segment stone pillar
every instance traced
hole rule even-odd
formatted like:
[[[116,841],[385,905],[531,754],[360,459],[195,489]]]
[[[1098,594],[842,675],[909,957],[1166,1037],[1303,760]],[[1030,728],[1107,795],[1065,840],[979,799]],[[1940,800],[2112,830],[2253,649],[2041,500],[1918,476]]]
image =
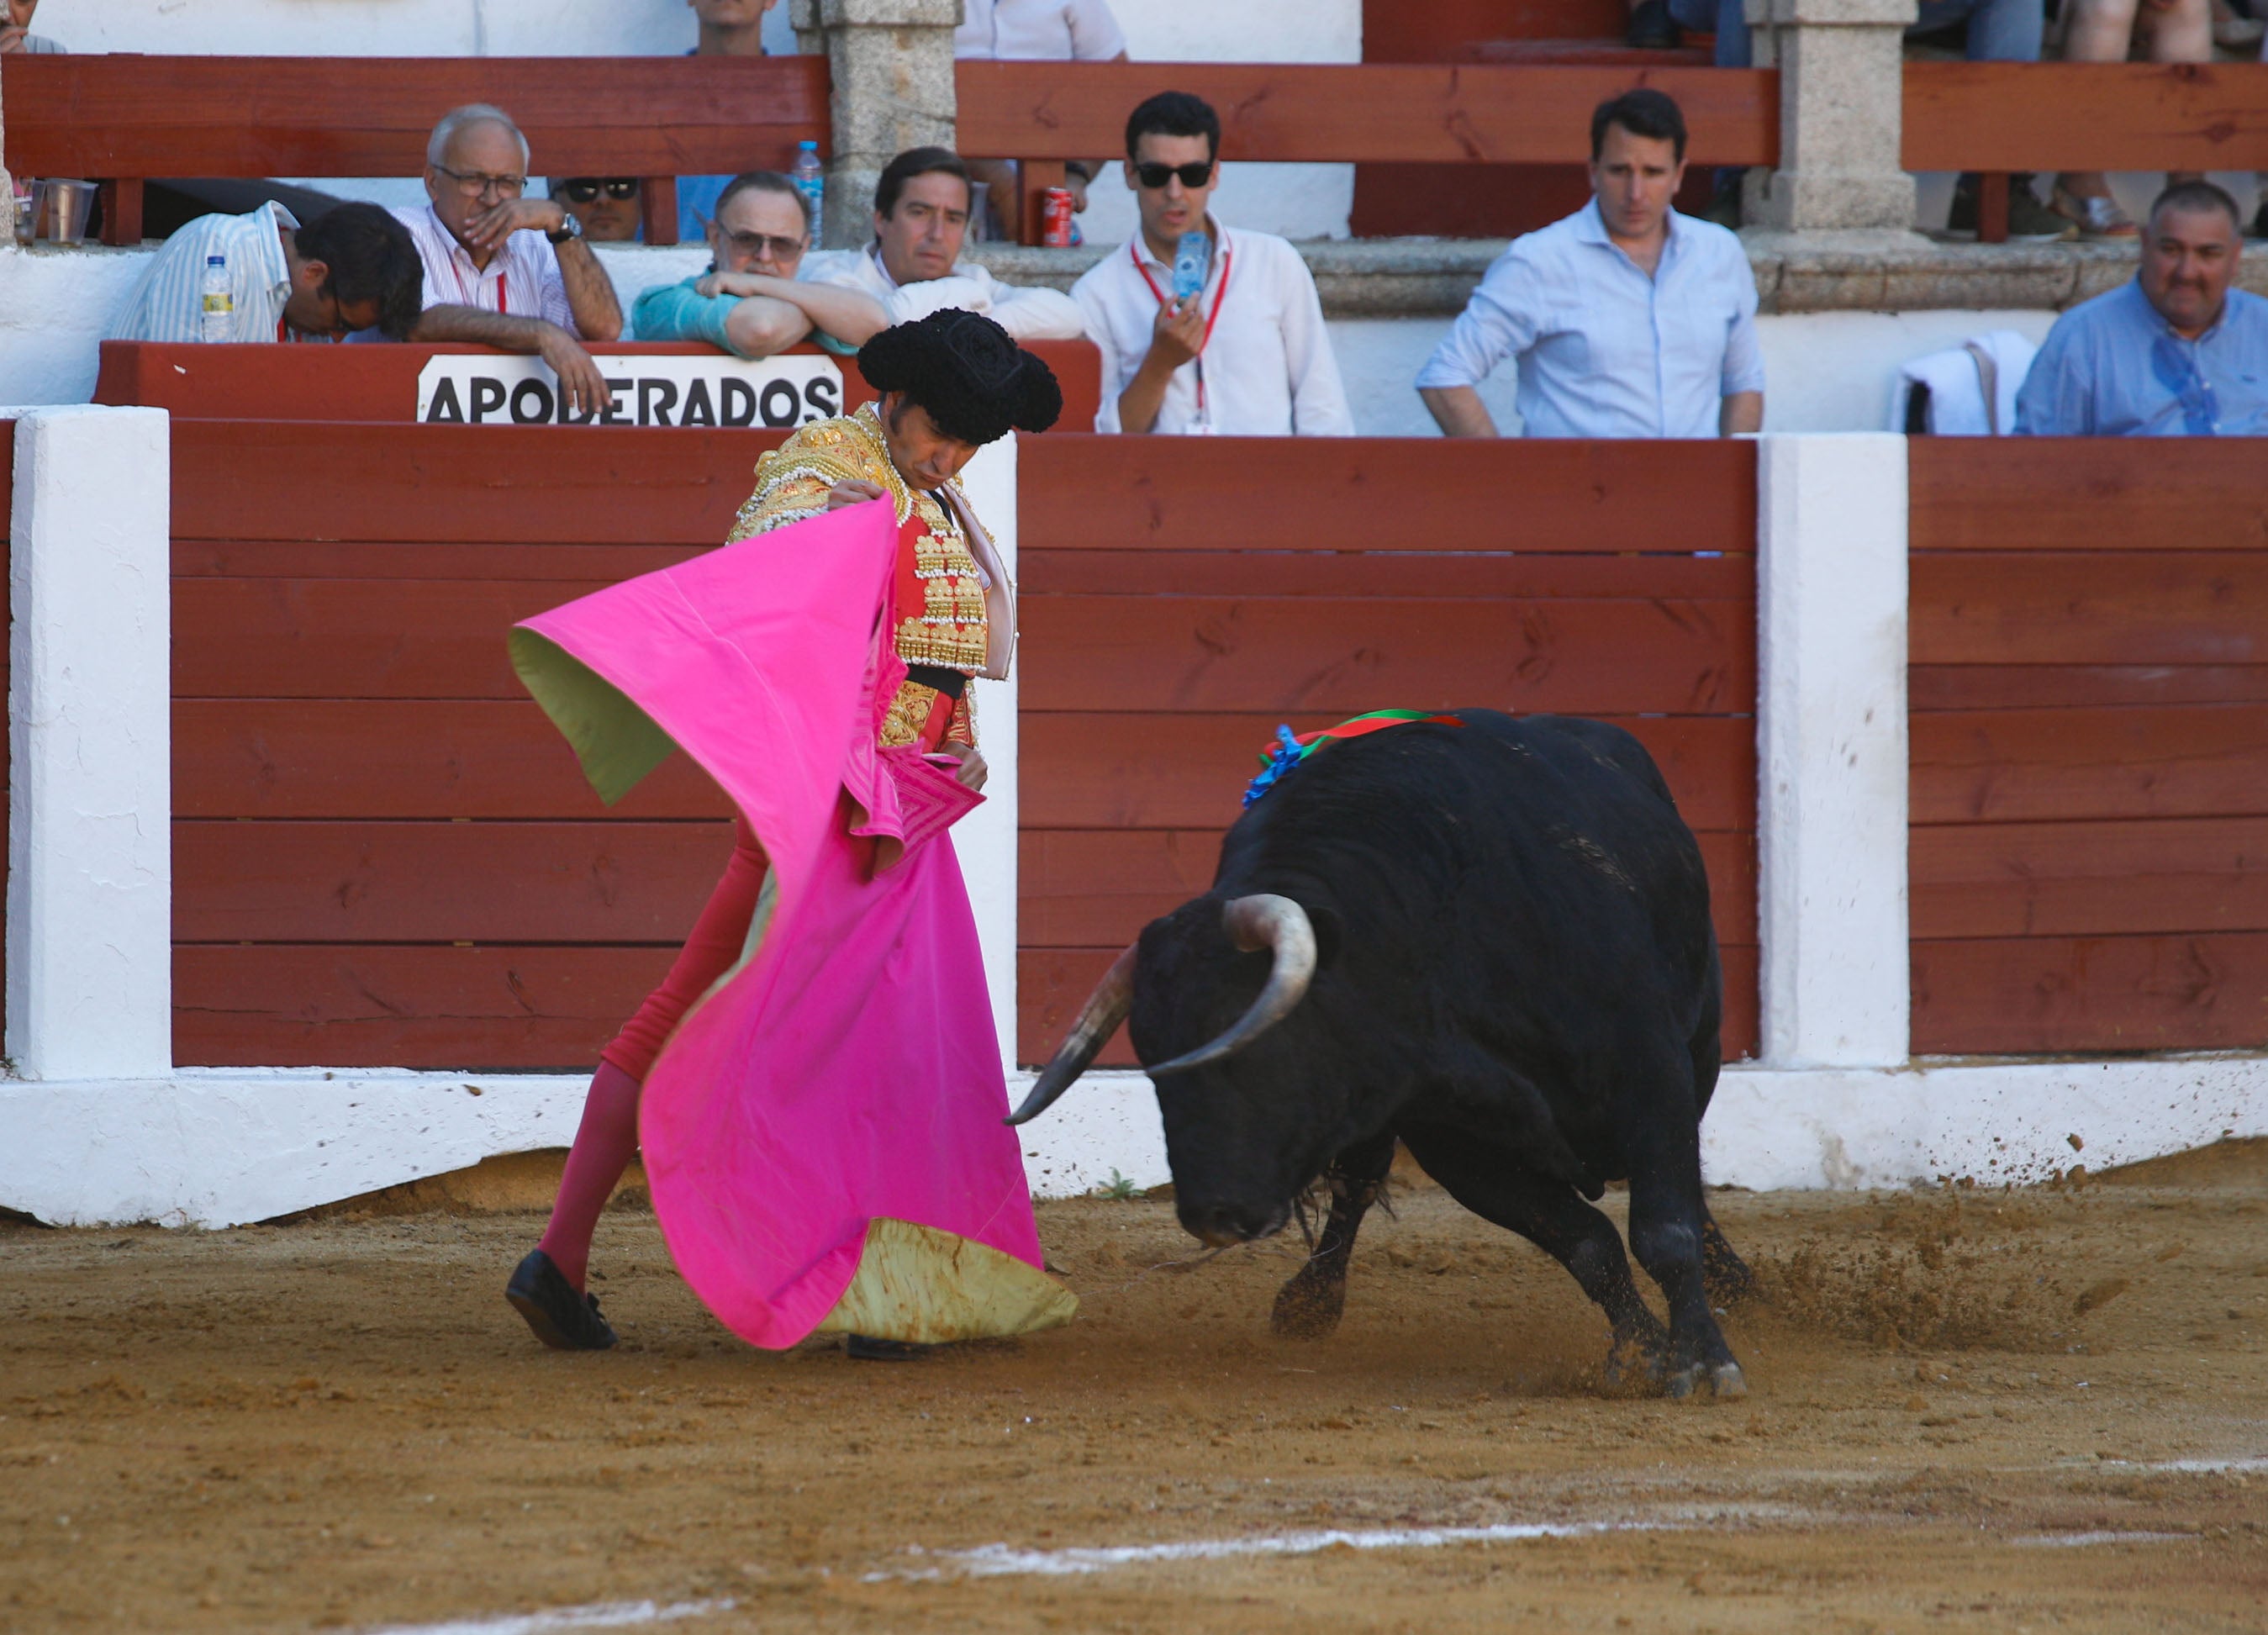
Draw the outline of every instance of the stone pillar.
[[[880,171],[895,154],[919,144],[954,145],[956,108],[952,35],[961,17],[961,0],[792,0],[792,19],[803,49],[827,55],[831,77],[832,153],[828,166],[822,242],[835,248],[863,244],[870,235],[872,199]]]
[[[1755,63],[1780,70],[1780,166],[1773,171],[1753,170],[1748,176],[1744,217],[1752,225],[1787,231],[1857,230],[1913,231],[1916,208],[1915,181],[1900,167],[1903,88],[1902,33],[1917,18],[1916,0],[1746,0],[1746,15],[1754,32]]]

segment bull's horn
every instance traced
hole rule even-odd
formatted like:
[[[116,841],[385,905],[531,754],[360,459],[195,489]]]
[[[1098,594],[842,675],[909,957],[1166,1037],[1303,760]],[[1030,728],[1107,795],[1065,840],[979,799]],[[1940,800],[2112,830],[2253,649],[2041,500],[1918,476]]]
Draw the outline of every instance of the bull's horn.
[[[1085,1072],[1130,1011],[1137,948],[1130,945],[1117,958],[1086,1004],[1073,1028],[1035,1083],[1021,1106],[1003,1122],[1010,1125],[1021,1125],[1045,1110]]]
[[[1233,899],[1224,907],[1223,927],[1236,946],[1246,953],[1267,947],[1275,951],[1271,974],[1263,991],[1236,1024],[1210,1044],[1145,1071],[1153,1078],[1189,1069],[1233,1054],[1287,1016],[1304,997],[1317,966],[1317,946],[1310,918],[1298,902],[1275,894],[1261,894]]]

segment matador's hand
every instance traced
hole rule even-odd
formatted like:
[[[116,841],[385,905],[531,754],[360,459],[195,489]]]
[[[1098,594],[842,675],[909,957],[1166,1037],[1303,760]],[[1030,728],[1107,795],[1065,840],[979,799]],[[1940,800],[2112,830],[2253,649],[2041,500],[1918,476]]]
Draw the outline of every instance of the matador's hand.
[[[956,776],[961,783],[973,791],[981,792],[989,777],[989,768],[981,752],[973,745],[949,741],[940,745],[939,753],[956,757],[960,763],[956,770]]]
[[[885,490],[879,485],[865,480],[851,478],[838,481],[829,489],[827,497],[827,508],[829,512],[868,501],[885,497]]]

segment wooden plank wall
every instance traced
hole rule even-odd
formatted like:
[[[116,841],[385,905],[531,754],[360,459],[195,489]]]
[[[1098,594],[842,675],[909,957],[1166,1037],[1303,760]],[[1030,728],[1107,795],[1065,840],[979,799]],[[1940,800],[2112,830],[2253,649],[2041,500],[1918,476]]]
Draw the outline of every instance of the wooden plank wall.
[[[1278,722],[1306,731],[1373,708],[1482,705],[1600,716],[1630,726],[1657,755],[1708,856],[1727,978],[1727,1055],[1752,1054],[1756,1038],[1754,447],[1746,444],[1174,439],[1048,436],[1021,451],[1021,872],[1019,1056],[1043,1061],[1108,962],[1148,920],[1210,885],[1219,837]],[[1101,1059],[1130,1062],[1123,1034]]]
[[[666,968],[731,851],[724,799],[683,757],[674,757],[613,812],[602,807],[507,664],[504,636],[512,621],[720,542],[775,432],[176,421],[173,429],[175,1058],[185,1064],[583,1069]],[[320,474],[320,481],[277,483],[277,472]]]
[[[1911,875],[1914,1049],[1920,1053],[2014,1053],[2257,1047],[2268,1043],[2268,486],[2249,439],[1922,439],[1911,443]]]

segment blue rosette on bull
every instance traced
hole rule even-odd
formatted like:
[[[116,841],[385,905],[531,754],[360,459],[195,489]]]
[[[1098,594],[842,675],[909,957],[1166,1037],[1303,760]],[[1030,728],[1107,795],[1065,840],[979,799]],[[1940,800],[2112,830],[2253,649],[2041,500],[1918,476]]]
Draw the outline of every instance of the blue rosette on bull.
[[[1535,1242],[1564,1264],[1609,1320],[1610,1379],[1675,1395],[1742,1396],[1746,1384],[1714,1313],[1748,1293],[1751,1276],[1710,1217],[1701,1183],[1698,1130],[1719,1075],[1722,981],[1701,851],[1651,755],[1628,732],[1594,720],[1469,710],[1375,711],[1317,733],[1278,729],[1226,836],[1212,889],[1148,924],[1117,958],[1011,1123],[1036,1117],[1083,1074],[1123,1022],[1156,1090],[1182,1225],[1209,1246],[1249,1241],[1280,1231],[1314,1188],[1328,1189],[1329,1212],[1310,1257],[1275,1299],[1273,1327],[1295,1337],[1329,1334],[1342,1318],[1352,1244],[1401,1143],[1466,1208]],[[1629,1246],[1594,1203],[1610,1180],[1629,1182]],[[1631,1253],[1664,1292],[1666,1326],[1636,1292]]]

